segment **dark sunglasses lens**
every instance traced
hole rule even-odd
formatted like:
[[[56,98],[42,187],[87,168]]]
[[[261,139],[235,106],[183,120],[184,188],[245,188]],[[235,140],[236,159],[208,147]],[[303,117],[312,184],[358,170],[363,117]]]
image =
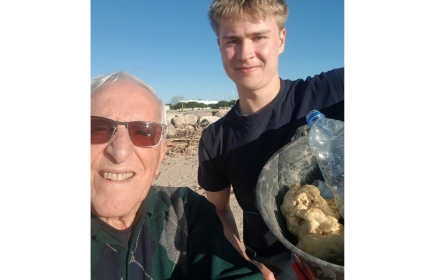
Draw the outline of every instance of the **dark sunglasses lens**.
[[[102,119],[95,118],[91,118],[91,144],[101,144],[105,143],[109,141],[112,135],[114,130],[113,125],[110,121]]]
[[[140,122],[133,122],[129,124],[129,130],[130,138],[134,145],[141,147],[145,147],[154,146],[158,144],[160,140],[162,133],[162,128],[159,124]]]

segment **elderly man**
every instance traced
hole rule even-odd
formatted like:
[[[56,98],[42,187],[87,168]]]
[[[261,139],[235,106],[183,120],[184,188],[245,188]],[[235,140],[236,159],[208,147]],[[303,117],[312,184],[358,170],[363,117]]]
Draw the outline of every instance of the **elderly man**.
[[[159,166],[166,152],[166,113],[163,104],[149,86],[130,74],[123,72],[93,78],[91,86],[91,268],[92,279],[263,279],[256,266],[242,257],[225,237],[221,223],[214,207],[207,199],[184,187],[174,188],[164,187],[158,188],[152,186],[153,179],[159,172]]]

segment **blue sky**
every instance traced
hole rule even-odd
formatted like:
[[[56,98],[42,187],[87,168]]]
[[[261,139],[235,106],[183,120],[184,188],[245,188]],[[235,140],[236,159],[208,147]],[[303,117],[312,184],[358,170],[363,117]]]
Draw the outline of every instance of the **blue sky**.
[[[91,0],[91,77],[123,70],[134,74],[152,86],[163,101],[168,104],[173,96],[181,95],[188,99],[225,100],[237,99],[236,87],[223,70],[215,35],[211,28],[207,18],[208,8],[212,0],[169,1],[135,0],[128,1],[114,0]],[[286,24],[287,34],[285,51],[280,57],[279,72],[281,78],[288,79],[304,78],[335,68],[344,66],[344,1],[308,0],[286,0],[290,8],[289,18]]]

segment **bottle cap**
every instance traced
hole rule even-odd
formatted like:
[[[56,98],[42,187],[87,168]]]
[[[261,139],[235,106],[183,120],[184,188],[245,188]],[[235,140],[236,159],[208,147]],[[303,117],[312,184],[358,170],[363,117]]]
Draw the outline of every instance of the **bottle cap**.
[[[325,117],[324,116],[320,111],[316,110],[311,110],[306,116],[306,120],[310,128],[312,127],[314,123],[317,118],[317,117],[321,116]]]

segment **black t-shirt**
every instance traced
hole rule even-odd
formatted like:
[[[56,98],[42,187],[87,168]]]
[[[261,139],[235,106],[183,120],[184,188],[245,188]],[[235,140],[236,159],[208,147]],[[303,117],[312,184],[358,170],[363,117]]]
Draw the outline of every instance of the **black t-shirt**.
[[[290,142],[298,127],[306,124],[305,116],[309,111],[316,109],[320,111],[328,118],[344,121],[344,68],[339,68],[302,80],[282,80],[280,91],[273,101],[259,112],[249,116],[242,116],[237,113],[238,102],[224,117],[209,126],[203,132],[200,140],[198,154],[199,158],[198,181],[200,186],[208,191],[218,191],[222,190],[231,184],[238,202],[244,213],[243,230],[244,244],[258,252],[263,252],[277,240],[271,233],[262,219],[256,206],[256,186],[259,175],[263,167],[273,154]]]

